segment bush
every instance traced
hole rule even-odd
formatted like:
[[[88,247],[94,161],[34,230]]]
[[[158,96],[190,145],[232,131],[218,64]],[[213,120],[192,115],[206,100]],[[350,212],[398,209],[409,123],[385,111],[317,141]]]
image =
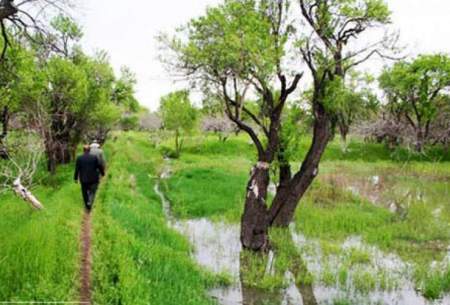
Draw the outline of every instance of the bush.
[[[166,146],[161,146],[159,149],[160,152],[163,157],[173,159],[177,159],[179,158],[179,154],[173,149]]]

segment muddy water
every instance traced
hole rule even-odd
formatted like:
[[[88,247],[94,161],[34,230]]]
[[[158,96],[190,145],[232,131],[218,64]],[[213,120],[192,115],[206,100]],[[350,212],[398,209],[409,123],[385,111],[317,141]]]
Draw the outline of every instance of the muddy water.
[[[160,197],[169,223],[172,227],[187,237],[193,246],[193,256],[200,265],[216,273],[226,273],[232,277],[233,283],[230,287],[219,287],[211,290],[210,295],[223,305],[334,305],[336,300],[346,300],[359,305],[371,304],[388,305],[450,305],[450,297],[434,302],[427,301],[415,291],[411,279],[411,267],[397,256],[384,253],[375,247],[366,245],[357,237],[347,239],[342,246],[342,253],[324,258],[322,252],[319,241],[306,238],[296,232],[295,228],[291,228],[292,239],[298,247],[301,253],[308,270],[316,279],[320,279],[324,268],[325,259],[329,269],[337,271],[344,258],[339,255],[346,255],[347,250],[356,249],[370,253],[370,261],[365,270],[373,274],[386,274],[397,283],[397,289],[390,291],[383,291],[379,289],[368,293],[362,293],[353,285],[352,280],[357,271],[350,268],[347,283],[343,286],[337,283],[330,286],[319,285],[309,286],[296,285],[293,275],[288,271],[285,275],[286,288],[274,292],[262,291],[257,289],[246,287],[240,282],[240,256],[241,248],[239,235],[240,231],[238,225],[219,222],[212,222],[208,219],[178,220],[173,217],[170,208],[170,203],[161,191],[158,183],[154,189]],[[168,164],[160,177],[164,179],[170,177],[170,168]],[[271,264],[267,264],[266,273],[271,273]]]

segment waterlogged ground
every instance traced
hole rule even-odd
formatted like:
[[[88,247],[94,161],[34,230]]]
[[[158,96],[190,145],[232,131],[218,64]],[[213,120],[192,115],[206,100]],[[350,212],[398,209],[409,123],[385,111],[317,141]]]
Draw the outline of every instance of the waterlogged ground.
[[[318,183],[305,199],[305,207],[300,213],[305,212],[309,205],[314,204],[335,217],[330,218],[314,215],[323,211],[307,212],[305,217],[312,216],[315,226],[322,225],[326,228],[313,228],[300,216],[287,234],[299,255],[303,270],[300,276],[297,270],[290,270],[277,254],[272,251],[260,269],[260,278],[249,279],[242,275],[243,270],[248,271],[248,260],[241,252],[238,221],[229,221],[228,216],[223,220],[211,211],[206,213],[210,218],[198,217],[196,210],[189,210],[190,200],[194,200],[194,195],[179,196],[185,186],[204,195],[202,200],[221,193],[213,195],[209,186],[201,185],[196,178],[208,180],[208,172],[218,176],[211,164],[206,164],[203,169],[195,168],[196,162],[189,157],[187,161],[168,161],[161,177],[170,181],[166,190],[169,198],[177,200],[175,208],[181,218],[177,220],[171,211],[171,204],[157,187],[157,192],[163,199],[166,212],[173,227],[189,238],[193,248],[193,256],[200,265],[215,273],[228,275],[231,279],[231,286],[213,289],[209,293],[223,305],[252,304],[284,305],[295,304],[316,305],[369,304],[450,305],[450,297],[441,291],[444,287],[437,275],[448,269],[450,258],[448,243],[450,206],[450,173],[439,166],[402,165],[387,163],[359,164],[352,162],[324,162]],[[370,225],[346,223],[352,217],[352,210],[381,219],[379,231],[376,222]],[[333,211],[334,206],[338,201],[351,202],[351,209],[345,211],[341,221],[334,219],[343,211]],[[240,171],[234,167],[236,162],[225,159],[218,165],[219,169],[230,167],[232,172]],[[387,235],[386,240],[372,242],[371,235]],[[243,160],[239,158],[240,169],[244,176],[247,169]],[[169,180],[170,169],[182,172]],[[326,222],[333,222],[338,232],[332,232],[333,226],[327,229]],[[195,177],[195,171],[200,171],[202,177]],[[195,183],[199,183],[200,190],[195,190]],[[171,197],[170,190],[179,193]],[[431,229],[424,228],[428,224]]]
[[[347,190],[357,196],[363,197],[374,204],[384,207],[395,213],[402,215],[406,213],[409,207],[414,204],[423,203],[430,205],[430,208],[434,208],[433,213],[436,217],[442,216],[443,213],[450,211],[450,177],[448,172],[440,171],[440,164],[437,163],[426,171],[422,172],[417,168],[409,166],[396,166],[382,165],[366,167],[356,167],[349,163],[345,162],[325,169],[325,173],[319,179],[331,185],[335,188]]]

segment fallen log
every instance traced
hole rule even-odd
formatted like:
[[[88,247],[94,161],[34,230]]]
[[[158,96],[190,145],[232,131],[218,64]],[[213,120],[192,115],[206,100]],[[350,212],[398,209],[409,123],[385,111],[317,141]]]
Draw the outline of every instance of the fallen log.
[[[37,210],[41,210],[44,208],[42,204],[40,202],[27,188],[22,185],[20,177],[13,181],[13,188],[17,196],[18,196],[30,204],[33,208]]]

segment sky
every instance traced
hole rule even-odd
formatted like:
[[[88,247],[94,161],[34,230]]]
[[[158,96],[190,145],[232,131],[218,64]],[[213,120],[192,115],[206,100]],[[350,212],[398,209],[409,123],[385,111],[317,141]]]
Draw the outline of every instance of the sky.
[[[218,0],[167,0],[159,1],[137,0],[83,0],[77,9],[78,20],[82,25],[85,35],[82,42],[87,52],[94,52],[98,50],[104,50],[108,52],[113,66],[118,73],[122,66],[127,66],[136,74],[137,80],[136,96],[142,105],[152,110],[157,110],[159,103],[160,97],[172,91],[186,87],[186,83],[176,82],[170,78],[167,72],[157,58],[160,53],[155,37],[162,32],[172,32],[176,28],[186,23],[192,18],[202,15],[207,7],[222,2]],[[393,14],[392,18],[394,28],[400,32],[400,41],[401,45],[407,46],[408,54],[412,56],[423,53],[445,52],[450,53],[450,0],[386,0]],[[375,60],[373,65],[380,65]]]

